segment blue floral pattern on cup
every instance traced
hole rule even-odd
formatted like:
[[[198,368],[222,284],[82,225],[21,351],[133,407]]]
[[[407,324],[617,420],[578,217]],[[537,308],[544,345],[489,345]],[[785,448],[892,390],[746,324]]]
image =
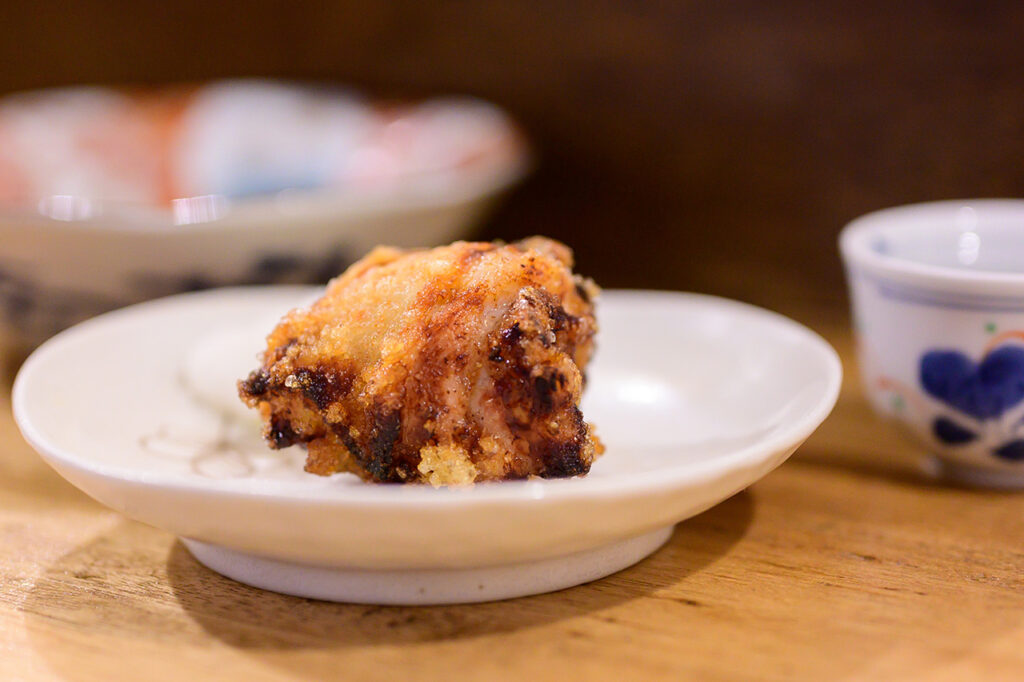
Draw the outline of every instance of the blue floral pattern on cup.
[[[958,419],[954,420],[947,416],[936,417],[932,423],[932,434],[945,445],[963,445],[978,440],[981,431],[994,425],[1007,434],[1007,440],[992,449],[992,454],[1001,459],[1013,461],[1024,460],[1024,439],[1012,436],[1018,425],[1016,416],[1009,412],[1024,401],[1024,346],[1004,345],[992,349],[977,363],[959,350],[932,350],[923,355],[920,362],[920,383],[927,394],[953,410]]]

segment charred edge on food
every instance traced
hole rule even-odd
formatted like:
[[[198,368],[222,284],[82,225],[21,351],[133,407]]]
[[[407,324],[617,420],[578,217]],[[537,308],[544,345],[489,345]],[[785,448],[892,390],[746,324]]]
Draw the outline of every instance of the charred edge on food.
[[[587,436],[587,430],[580,410],[574,407],[571,412],[573,417],[575,436],[567,440],[558,440],[542,439],[531,443],[531,455],[539,459],[544,465],[543,477],[570,477],[588,473],[590,466],[581,456],[584,441]]]
[[[353,437],[349,426],[342,423],[331,424],[331,428],[338,436],[349,452],[372,479],[378,482],[396,482],[411,477],[418,462],[412,462],[409,457],[402,456],[397,447],[402,425],[400,412],[392,410],[376,409],[371,414],[369,436],[363,443]]]
[[[533,399],[531,407],[531,411],[534,416],[545,416],[550,414],[556,409],[555,397],[559,391],[564,390],[567,382],[565,375],[557,371],[548,372],[549,376],[540,375],[533,379]]]
[[[295,338],[292,338],[273,349],[269,364],[273,364],[278,362],[286,356],[289,349],[299,341]]]
[[[564,405],[564,399],[568,378],[555,368],[547,368],[539,375],[534,375],[536,370],[526,359],[520,342],[526,333],[516,323],[498,333],[489,355],[490,360],[504,365],[495,378],[495,388],[498,395],[509,408],[518,405],[529,406],[530,419],[522,423],[513,417],[507,423],[513,431],[522,434],[530,443],[531,457],[542,464],[541,477],[570,477],[588,473],[590,466],[581,456],[589,434],[582,413],[575,405]],[[568,409],[572,424],[560,434],[561,438],[539,437],[528,433],[525,425],[548,417],[560,409]],[[559,305],[548,303],[543,307],[550,320],[551,328],[539,333],[546,335],[553,331],[562,331],[579,322],[578,318],[570,315]]]
[[[394,454],[395,446],[401,430],[401,423],[400,412],[393,410],[385,411],[375,410],[373,416],[373,425],[370,435],[368,452],[364,452],[365,456],[360,463],[375,480],[398,480],[398,471],[407,468],[396,466]]]
[[[499,335],[499,344],[492,347],[487,358],[493,362],[503,362],[506,357],[513,357],[509,351],[517,344],[522,337],[523,333],[518,322],[515,322],[512,326],[501,331]]]
[[[268,373],[265,369],[259,369],[251,372],[246,379],[241,381],[239,387],[243,396],[254,399],[259,398],[266,394],[269,388],[270,381],[270,377]]]
[[[578,322],[578,318],[568,314],[562,306],[552,300],[548,300],[545,307],[552,326],[552,331],[557,333]]]
[[[267,426],[266,432],[266,436],[273,448],[278,449],[282,449],[303,441],[292,427],[291,422],[287,419],[278,415],[272,415]]]
[[[358,462],[364,459],[361,448],[356,440],[352,437],[350,429],[348,425],[341,423],[332,423],[330,426],[334,433],[338,436],[349,452]]]
[[[342,367],[319,367],[312,370],[303,368],[298,370],[294,374],[295,380],[304,395],[316,405],[319,410],[324,411],[333,403],[337,402],[347,396],[351,389],[354,379],[354,372]]]

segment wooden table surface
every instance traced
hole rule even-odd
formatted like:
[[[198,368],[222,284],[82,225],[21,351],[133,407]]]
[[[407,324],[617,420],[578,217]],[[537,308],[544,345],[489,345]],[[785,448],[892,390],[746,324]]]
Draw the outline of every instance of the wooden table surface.
[[[807,314],[800,319],[823,333],[842,354],[848,376],[834,414],[788,463],[744,492],[680,526],[664,548],[640,564],[597,582],[551,594],[483,605],[404,608],[331,604],[267,593],[230,581],[200,566],[174,537],[106,510],[57,477],[20,438],[10,416],[9,383],[0,391],[0,680],[172,680],[451,679],[950,680],[1024,679],[1024,495],[940,487],[916,474],[916,449],[868,411],[855,377],[851,340],[839,316]]]

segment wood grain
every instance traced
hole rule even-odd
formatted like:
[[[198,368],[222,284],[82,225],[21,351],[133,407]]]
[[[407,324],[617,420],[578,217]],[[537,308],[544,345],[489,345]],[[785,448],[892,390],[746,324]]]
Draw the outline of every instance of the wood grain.
[[[57,477],[22,441],[11,420],[6,389],[0,404],[0,680],[123,680],[494,679],[911,680],[1019,679],[1024,665],[1024,496],[937,486],[915,472],[915,449],[869,412],[854,379],[849,336],[827,313],[803,316],[839,347],[849,374],[835,414],[792,460],[748,490],[679,527],[667,546],[644,562],[609,578],[554,594],[472,606],[401,608],[332,604],[260,592],[203,569],[172,536],[106,511]]]

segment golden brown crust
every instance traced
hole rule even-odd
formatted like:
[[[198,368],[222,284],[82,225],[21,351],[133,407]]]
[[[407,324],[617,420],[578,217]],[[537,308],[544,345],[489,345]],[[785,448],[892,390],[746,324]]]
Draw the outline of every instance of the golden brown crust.
[[[260,407],[269,444],[278,448],[301,442],[308,448],[307,470],[320,475],[349,470],[368,480],[441,484],[538,476],[559,477],[585,474],[601,449],[578,408],[584,381],[582,371],[591,356],[596,328],[593,302],[597,286],[571,273],[572,252],[559,242],[537,237],[512,245],[460,242],[433,250],[409,252],[380,247],[330,283],[324,296],[310,307],[289,312],[268,337],[263,365],[240,383],[240,395],[250,406]]]

